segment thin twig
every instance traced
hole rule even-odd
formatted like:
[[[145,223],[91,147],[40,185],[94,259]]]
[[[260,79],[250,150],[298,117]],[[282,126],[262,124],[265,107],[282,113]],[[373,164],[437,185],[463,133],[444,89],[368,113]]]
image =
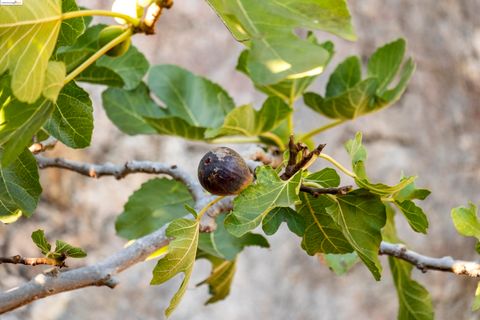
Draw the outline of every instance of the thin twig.
[[[317,197],[320,195],[325,194],[342,195],[346,195],[349,191],[353,190],[351,185],[339,187],[335,188],[336,187],[328,188],[319,188],[302,185],[301,184],[300,191],[308,193],[315,197]]]
[[[144,161],[128,161],[121,165],[116,165],[111,163],[97,164],[84,163],[60,158],[49,158],[37,155],[36,157],[38,165],[40,169],[51,168],[60,168],[70,170],[91,178],[99,178],[103,176],[112,176],[120,180],[129,174],[134,173],[163,174],[169,175],[174,179],[183,182],[187,186],[195,201],[204,197],[204,192],[200,184],[195,180],[186,172],[180,169],[175,165],[170,165],[158,162]]]
[[[67,267],[67,266],[64,261],[62,261],[50,258],[43,257],[39,258],[26,258],[19,255],[14,255],[16,256],[8,257],[0,257],[0,264],[8,263],[11,264],[20,264],[33,266],[40,265],[48,265],[60,267]]]
[[[294,175],[303,168],[307,166],[314,158],[318,157],[326,145],[322,144],[318,145],[314,150],[308,152],[308,147],[304,144],[300,142],[295,144],[294,137],[291,135],[289,143],[289,160],[284,172],[281,176],[281,180],[287,180]],[[297,160],[299,152],[301,154],[301,158]]]
[[[33,153],[33,154],[37,154],[53,148],[54,148],[58,140],[52,137],[50,137],[43,141],[37,142],[36,142],[29,147],[29,151]]]
[[[406,261],[415,266],[423,272],[425,273],[429,270],[435,270],[449,272],[459,275],[463,275],[471,277],[480,277],[480,264],[476,262],[456,260],[449,256],[440,258],[436,258],[425,256],[413,251],[407,249],[405,245],[401,244],[394,244],[386,242],[382,242],[380,247],[379,254],[392,256]]]

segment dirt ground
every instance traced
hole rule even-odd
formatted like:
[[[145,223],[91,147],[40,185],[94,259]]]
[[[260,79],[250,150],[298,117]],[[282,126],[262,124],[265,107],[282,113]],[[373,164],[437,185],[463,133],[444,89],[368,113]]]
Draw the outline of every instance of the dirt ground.
[[[367,58],[379,45],[402,36],[408,40],[408,54],[416,58],[417,70],[403,99],[392,108],[338,127],[318,137],[316,141],[327,143],[328,153],[348,164],[343,143],[358,131],[363,131],[369,156],[367,168],[372,178],[393,183],[402,173],[419,176],[417,185],[430,188],[433,193],[423,206],[428,214],[431,227],[427,236],[414,234],[402,220],[398,219],[401,235],[413,249],[432,256],[452,255],[460,259],[477,259],[473,249],[474,241],[458,236],[450,219],[450,209],[469,201],[480,203],[480,21],[480,0],[385,0],[350,0],[359,40],[353,44],[322,33],[318,36],[335,40],[337,55],[326,73],[312,88],[323,93],[328,74],[336,63],[353,53]],[[209,264],[199,261],[185,298],[171,319],[281,319],[396,319],[397,299],[385,259],[383,281],[375,282],[365,267],[358,265],[347,276],[337,277],[315,258],[307,256],[299,247],[300,240],[282,229],[271,241],[271,249],[249,248],[241,255],[231,294],[225,301],[204,307],[208,289],[194,286],[209,273]],[[125,242],[114,235],[114,222],[128,196],[151,176],[133,175],[119,182],[112,178],[90,179],[68,172],[51,169],[40,172],[44,191],[40,206],[33,217],[10,226],[0,225],[1,255],[33,255],[37,252],[28,241],[30,233],[38,227],[43,227],[52,238],[60,238],[86,248],[89,254],[86,260],[71,262],[72,266],[93,263],[120,249]],[[138,36],[134,42],[153,64],[174,63],[208,77],[228,89],[238,105],[251,102],[260,105],[264,97],[254,91],[248,80],[234,69],[241,45],[235,42],[205,2],[200,0],[181,0],[160,19],[158,34],[153,37]],[[180,282],[178,278],[161,287],[148,287],[154,261],[130,268],[119,276],[120,285],[113,290],[105,288],[88,288],[43,299],[1,317],[7,319],[73,320],[78,319],[163,319],[163,311]],[[121,163],[130,159],[146,159],[176,164],[194,173],[196,163],[209,146],[174,138],[124,135],[109,122],[101,105],[100,95],[102,88],[84,85],[93,95],[95,111],[95,128],[92,147],[75,151],[59,146],[47,155],[85,161]],[[415,269],[414,275],[432,294],[437,319],[478,319],[470,310],[477,281],[440,272],[421,273]],[[25,281],[43,269],[2,265],[0,269],[0,289],[4,290]],[[306,131],[318,125],[319,120],[299,100],[295,128]],[[78,2],[91,8],[108,8],[110,1],[83,1]]]

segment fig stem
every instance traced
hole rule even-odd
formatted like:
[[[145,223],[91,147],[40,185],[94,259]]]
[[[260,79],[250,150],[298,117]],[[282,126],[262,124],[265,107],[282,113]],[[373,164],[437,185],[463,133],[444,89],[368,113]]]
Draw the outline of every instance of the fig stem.
[[[328,161],[338,168],[339,169],[344,173],[349,176],[355,179],[356,178],[357,178],[355,174],[351,171],[347,169],[333,158],[326,154],[322,153],[317,156],[324,159]]]
[[[64,86],[71,81],[92,64],[107,52],[114,47],[124,41],[128,39],[132,34],[132,30],[129,28],[124,32],[101,48],[66,76],[64,80]]]
[[[320,133],[329,129],[337,126],[347,121],[347,120],[340,119],[335,121],[334,121],[323,126],[315,129],[300,136],[299,140],[302,141],[303,141],[312,137]]]
[[[197,216],[197,221],[201,221],[200,220],[204,214],[208,211],[208,209],[224,198],[226,197],[224,196],[220,196],[218,197],[217,197],[208,203],[205,207],[201,209]]]
[[[63,21],[64,20],[80,17],[89,16],[105,16],[124,19],[130,23],[134,26],[138,26],[140,23],[140,19],[132,17],[126,14],[105,10],[77,10],[79,11],[74,11],[63,13],[61,17]]]

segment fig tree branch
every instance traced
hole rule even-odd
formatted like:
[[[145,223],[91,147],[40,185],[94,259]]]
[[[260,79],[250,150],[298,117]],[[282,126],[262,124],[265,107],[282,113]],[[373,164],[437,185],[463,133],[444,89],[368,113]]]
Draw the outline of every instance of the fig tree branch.
[[[300,190],[300,191],[311,194],[312,196],[317,197],[320,195],[324,194],[343,195],[347,194],[348,192],[352,190],[352,186],[348,185],[348,186],[337,187],[327,188],[320,188],[312,187],[304,185],[301,185]]]
[[[52,137],[50,137],[46,139],[46,140],[38,142],[33,143],[29,148],[29,151],[33,153],[33,154],[37,154],[48,150],[54,148],[58,141],[58,140]]]
[[[168,245],[169,241],[165,235],[166,225],[160,229],[148,235],[136,240],[134,243],[102,261],[92,265],[62,272],[42,274],[37,275],[30,281],[24,284],[4,292],[0,294],[0,314],[13,310],[29,303],[35,300],[54,295],[63,292],[70,291],[90,286],[105,286],[113,288],[118,284],[118,280],[114,277],[121,272],[137,263],[144,261],[149,255],[162,247]]]
[[[8,257],[0,257],[0,264],[6,264],[4,263],[15,264],[20,264],[33,266],[40,265],[48,265],[60,267],[66,267],[66,265],[64,261],[62,261],[50,258],[43,257],[37,258],[26,258],[19,255],[14,255],[16,256]]]
[[[449,272],[459,275],[463,275],[471,277],[480,277],[480,264],[476,262],[456,260],[449,256],[438,258],[431,257],[422,255],[414,251],[408,250],[404,244],[394,244],[382,241],[379,252],[382,255],[388,255],[408,262],[418,268],[423,272],[427,272],[429,270],[435,270]]]
[[[0,314],[13,310],[41,298],[90,286],[105,286],[113,288],[119,283],[115,276],[130,267],[145,260],[149,255],[161,248],[168,245],[169,241],[165,234],[166,225],[158,230],[135,241],[134,243],[102,261],[88,266],[61,272],[57,269],[53,272],[38,275],[28,282],[0,294]],[[56,167],[74,171],[89,177],[113,176],[119,179],[125,177],[128,173],[140,172],[171,175],[171,177],[187,184],[194,195],[197,207],[212,201],[213,197],[205,194],[199,184],[186,173],[174,166],[146,161],[128,161],[124,165],[102,164],[88,164],[56,158],[47,158],[37,155],[36,157],[40,168]],[[391,256],[408,262],[423,271],[436,270],[474,277],[480,277],[480,263],[456,260],[451,257],[436,258],[422,255],[407,249],[404,245],[382,242],[378,254]],[[213,220],[219,213],[231,210],[234,197],[227,197],[220,200],[207,211],[204,217],[208,216]],[[10,258],[3,258],[3,262],[20,261],[20,256]],[[206,231],[214,231],[214,226]]]
[[[134,173],[163,174],[169,175],[174,179],[182,182],[186,185],[196,202],[205,196],[204,192],[200,184],[186,172],[180,169],[175,165],[169,165],[164,163],[147,161],[137,161],[133,160],[125,162],[123,165],[116,165],[111,163],[95,164],[85,163],[59,158],[49,158],[38,155],[36,155],[37,162],[40,169],[51,168],[58,168],[65,169],[93,178],[99,178],[103,176],[112,176],[120,180],[129,174]]]

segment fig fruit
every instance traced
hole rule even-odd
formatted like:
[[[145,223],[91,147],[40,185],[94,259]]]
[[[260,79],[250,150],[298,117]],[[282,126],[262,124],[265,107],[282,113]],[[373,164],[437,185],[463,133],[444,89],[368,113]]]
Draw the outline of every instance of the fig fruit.
[[[99,46],[102,47],[127,30],[122,26],[112,25],[113,26],[108,26],[100,31],[98,41]],[[131,40],[129,37],[128,39],[120,43],[108,51],[107,50],[106,55],[113,57],[117,57],[122,55],[128,50],[130,46]]]
[[[206,190],[215,195],[232,195],[240,193],[243,190],[253,181],[253,176],[243,158],[235,151],[227,147],[219,147],[205,154],[201,160],[198,167],[198,177],[201,184]]]

